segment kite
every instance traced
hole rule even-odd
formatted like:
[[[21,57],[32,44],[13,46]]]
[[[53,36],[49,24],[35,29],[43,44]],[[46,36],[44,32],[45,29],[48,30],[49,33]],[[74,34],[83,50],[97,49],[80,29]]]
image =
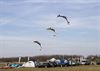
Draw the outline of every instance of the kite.
[[[50,27],[48,28],[47,29],[47,30],[51,30],[51,31],[55,32],[55,29]]]
[[[49,30],[55,33],[56,34],[56,32],[54,28],[49,27],[49,28],[46,29]],[[52,35],[55,36],[56,36],[56,35]]]
[[[38,41],[32,41],[37,44],[41,47],[40,51],[42,48],[41,43]]]
[[[69,25],[69,23],[70,23],[67,18],[66,16],[63,16],[59,14],[58,16],[57,14],[57,17],[61,17],[65,19]]]

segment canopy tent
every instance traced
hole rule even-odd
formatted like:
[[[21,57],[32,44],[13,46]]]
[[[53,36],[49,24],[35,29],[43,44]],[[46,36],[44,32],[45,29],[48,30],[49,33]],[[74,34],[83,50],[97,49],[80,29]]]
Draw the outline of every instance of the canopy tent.
[[[33,61],[29,61],[25,63],[21,66],[24,67],[35,67],[35,63]]]

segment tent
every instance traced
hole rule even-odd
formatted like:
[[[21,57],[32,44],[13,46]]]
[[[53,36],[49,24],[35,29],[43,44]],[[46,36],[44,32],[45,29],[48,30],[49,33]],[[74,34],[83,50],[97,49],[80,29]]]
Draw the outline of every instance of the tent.
[[[57,61],[55,60],[57,59],[53,58],[48,61],[52,62]]]
[[[29,61],[25,63],[21,66],[24,67],[35,67],[35,63],[33,61]]]
[[[13,68],[17,68],[22,66],[22,64],[13,63],[8,65],[8,66],[12,67]]]

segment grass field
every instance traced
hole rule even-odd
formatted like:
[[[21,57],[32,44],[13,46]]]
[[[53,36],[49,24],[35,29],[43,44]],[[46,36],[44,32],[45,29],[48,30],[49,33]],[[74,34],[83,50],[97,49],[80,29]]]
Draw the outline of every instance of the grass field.
[[[100,71],[100,66],[94,66],[96,65],[92,66],[80,66],[68,67],[64,67],[60,68],[62,67],[49,68],[22,68],[8,69],[0,69],[0,71]]]

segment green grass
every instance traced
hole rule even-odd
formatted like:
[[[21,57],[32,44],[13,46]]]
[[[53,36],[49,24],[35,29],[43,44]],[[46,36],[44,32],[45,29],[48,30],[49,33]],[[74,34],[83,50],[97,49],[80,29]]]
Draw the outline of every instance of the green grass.
[[[100,71],[100,66],[94,66],[96,65],[92,66],[78,66],[68,67],[64,67],[60,68],[62,67],[49,68],[22,68],[8,69],[0,69],[0,71]]]
[[[4,63],[0,62],[0,67],[7,65],[5,64],[7,63],[2,62]]]

